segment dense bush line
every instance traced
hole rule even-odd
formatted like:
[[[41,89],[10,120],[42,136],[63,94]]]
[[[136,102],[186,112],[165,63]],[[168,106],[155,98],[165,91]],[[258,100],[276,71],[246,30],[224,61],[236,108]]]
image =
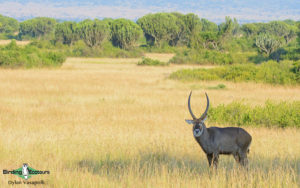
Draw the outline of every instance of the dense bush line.
[[[241,126],[253,125],[255,126],[278,127],[296,127],[300,128],[300,101],[290,102],[281,102],[277,103],[269,101],[267,101],[264,106],[258,106],[252,107],[249,105],[238,102],[234,102],[227,105],[220,105],[216,107],[212,107],[209,111],[209,120],[215,122]]]
[[[0,48],[0,66],[2,67],[15,68],[22,67],[26,68],[39,67],[56,67],[62,65],[62,64],[65,60],[66,59],[64,54],[59,52],[41,50],[34,46],[30,45],[28,45],[24,47],[18,47],[15,41],[12,41],[9,45]]]
[[[142,57],[144,52],[172,52],[177,54],[170,62],[176,64],[203,64],[224,65],[253,63],[258,64],[270,60],[282,61],[287,60],[298,61],[300,58],[300,26],[299,22],[291,20],[275,21],[271,21],[267,23],[255,23],[239,24],[235,18],[225,17],[225,22],[218,24],[214,23],[199,17],[194,13],[184,14],[176,12],[169,13],[157,13],[144,15],[135,22],[131,20],[121,18],[117,19],[106,18],[101,20],[99,19],[87,19],[79,22],[63,21],[56,20],[52,18],[38,17],[19,22],[14,19],[0,15],[0,38],[8,39],[27,40],[35,41],[35,46],[39,48],[39,51],[59,51],[68,56],[99,57]],[[36,54],[40,57],[44,55]]]
[[[136,23],[127,19],[112,19],[108,18],[100,20],[96,19],[92,20],[88,19],[78,22],[58,21],[52,18],[39,17],[20,22],[14,19],[0,15],[0,37],[14,37],[18,39],[28,39],[49,40],[55,43],[71,46],[78,40],[82,40],[89,48],[102,47],[106,40],[116,47],[128,50],[140,46],[145,46],[165,49],[165,46],[174,47],[185,47],[200,52],[199,57],[194,57],[193,52],[186,57],[180,56],[177,61],[183,62],[186,60],[190,63],[197,63],[202,62],[206,63],[225,64],[235,62],[234,53],[239,52],[251,52],[256,51],[268,58],[274,58],[275,55],[276,60],[291,58],[298,58],[297,53],[295,50],[287,51],[287,55],[279,57],[283,48],[292,42],[296,41],[296,37],[300,35],[299,29],[300,25],[299,22],[290,20],[278,21],[273,21],[266,23],[249,23],[240,25],[237,20],[229,17],[225,17],[225,21],[218,25],[205,19],[199,17],[194,13],[182,14],[175,11],[170,13],[162,13],[148,14],[138,19]],[[300,49],[299,40],[295,49]],[[143,33],[144,37],[141,37]]]
[[[169,78],[186,81],[209,80],[223,80],[239,82],[240,81],[250,81],[266,83],[275,84],[300,84],[299,73],[299,61],[295,63],[288,61],[283,61],[279,63],[273,61],[269,61],[259,65],[249,64],[243,64],[227,66],[218,67],[209,69],[185,69],[179,70],[171,74]]]

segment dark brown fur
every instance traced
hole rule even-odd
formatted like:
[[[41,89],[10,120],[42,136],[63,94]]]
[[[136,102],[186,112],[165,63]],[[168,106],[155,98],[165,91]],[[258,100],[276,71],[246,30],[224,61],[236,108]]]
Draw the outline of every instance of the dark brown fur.
[[[192,111],[190,107],[190,99],[192,92],[191,92],[189,97],[188,104],[189,110],[194,120],[186,120],[188,124],[193,124],[193,130],[194,136],[196,140],[206,154],[208,160],[209,166],[214,165],[216,168],[218,164],[219,155],[223,154],[224,155],[233,155],[236,161],[243,166],[246,166],[248,163],[247,154],[249,153],[249,149],[252,139],[251,135],[246,131],[242,128],[234,127],[227,127],[223,128],[217,127],[211,127],[207,128],[204,122],[206,118],[209,105],[209,99],[206,94],[207,100],[207,107],[204,113],[200,118],[196,118]]]

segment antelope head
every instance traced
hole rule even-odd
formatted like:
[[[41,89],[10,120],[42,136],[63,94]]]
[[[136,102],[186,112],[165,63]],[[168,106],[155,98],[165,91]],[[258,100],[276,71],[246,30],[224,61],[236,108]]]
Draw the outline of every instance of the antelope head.
[[[191,115],[193,119],[191,120],[184,120],[189,124],[193,124],[193,133],[195,137],[200,137],[202,134],[205,128],[206,128],[204,122],[205,121],[207,117],[207,113],[209,108],[209,99],[207,94],[205,93],[207,101],[207,104],[205,112],[202,114],[200,118],[197,118],[193,113],[191,108],[190,101],[192,93],[192,91],[191,90],[188,100],[188,108]]]

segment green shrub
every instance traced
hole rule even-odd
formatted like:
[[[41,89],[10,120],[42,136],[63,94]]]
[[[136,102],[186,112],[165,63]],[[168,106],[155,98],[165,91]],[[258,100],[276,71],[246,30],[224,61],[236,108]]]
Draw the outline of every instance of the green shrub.
[[[121,58],[125,58],[140,57],[143,55],[143,51],[140,49],[135,48],[133,49],[128,50],[113,46],[110,42],[107,41],[103,43],[102,47],[97,47],[91,48],[87,47],[85,43],[81,40],[78,40],[80,41],[75,42],[73,46],[67,50],[66,54],[69,56],[82,57],[102,57]]]
[[[201,64],[199,65],[205,64],[220,65],[241,64],[245,64],[249,62],[259,63],[262,61],[254,59],[254,57],[257,57],[257,52],[223,52],[215,50],[211,50],[203,49],[199,50],[191,49],[184,49],[186,50],[177,51],[176,56],[173,57],[170,61],[170,63],[177,64]]]
[[[291,70],[296,76],[297,83],[298,82],[300,82],[300,60],[299,60],[295,62],[292,67]]]
[[[293,66],[293,62],[289,61],[282,61],[279,63],[278,63],[274,61],[268,61],[267,63],[263,63],[260,65],[256,75],[256,80],[259,81],[261,80],[262,81],[266,83],[283,84],[292,84],[299,83],[296,78],[296,74],[291,70]]]
[[[142,61],[138,62],[137,66],[138,65],[142,65],[142,66],[146,65],[151,66],[166,66],[170,64],[168,63],[162,62],[158,60],[155,60],[148,58],[143,57]]]
[[[240,52],[252,52],[256,51],[255,47],[254,46],[254,42],[252,38],[246,37],[240,37],[235,38],[235,37],[233,38],[222,45],[223,49],[227,50],[225,51],[235,52],[233,53]]]
[[[257,53],[258,52],[230,52],[230,55],[231,53],[233,63],[231,64],[240,64],[253,63],[258,64],[264,61],[267,61],[267,58],[263,58],[263,56],[262,55]]]
[[[224,65],[233,64],[233,59],[230,53],[223,53],[219,51],[213,50],[199,50],[201,51],[193,50],[186,50],[186,51],[179,53],[176,54],[170,61],[170,63],[179,64],[207,64]]]
[[[269,101],[267,101],[264,106],[258,106],[252,107],[249,105],[238,102],[234,102],[227,105],[220,105],[216,107],[212,107],[209,111],[209,120],[214,122],[223,123],[241,126],[249,125],[253,125],[271,127],[300,127],[300,101],[290,102],[281,102],[277,103]]]
[[[186,81],[207,80],[223,80],[239,82],[240,81],[250,81],[266,83],[275,84],[289,85],[294,84],[300,84],[299,76],[299,72],[295,71],[297,68],[297,64],[293,64],[293,62],[289,61],[283,61],[279,63],[273,61],[269,61],[259,65],[249,64],[234,65],[228,66],[218,67],[210,69],[184,69],[173,72],[170,76],[171,79],[174,79]]]
[[[53,41],[47,40],[37,40],[35,39],[31,41],[29,45],[32,46],[36,47],[40,49],[57,49],[57,45],[56,47],[52,42]]]
[[[207,87],[207,89],[217,89],[215,90],[221,89],[225,89],[226,87],[226,85],[224,84],[219,84],[216,86]]]
[[[286,60],[291,60],[295,61],[300,60],[300,48],[299,44],[297,40],[291,41],[288,45],[281,48],[276,51],[272,54],[269,56],[273,59]]]
[[[15,34],[10,33],[0,33],[0,40],[14,39],[18,38],[14,35]]]
[[[17,46],[15,41],[12,41],[12,42],[4,47],[0,48],[0,66],[5,67],[12,68],[25,67],[23,68],[44,67],[54,67],[62,65],[66,58],[64,54],[60,52],[58,52],[42,50],[32,45],[28,45],[24,47],[19,47]]]

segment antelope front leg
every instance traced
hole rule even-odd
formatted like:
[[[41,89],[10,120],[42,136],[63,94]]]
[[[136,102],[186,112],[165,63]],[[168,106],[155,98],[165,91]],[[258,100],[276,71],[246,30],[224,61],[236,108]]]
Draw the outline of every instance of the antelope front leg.
[[[218,163],[219,155],[220,154],[217,153],[213,154],[213,165],[216,169],[218,167]]]
[[[212,164],[213,154],[207,154],[207,157],[210,168]]]

